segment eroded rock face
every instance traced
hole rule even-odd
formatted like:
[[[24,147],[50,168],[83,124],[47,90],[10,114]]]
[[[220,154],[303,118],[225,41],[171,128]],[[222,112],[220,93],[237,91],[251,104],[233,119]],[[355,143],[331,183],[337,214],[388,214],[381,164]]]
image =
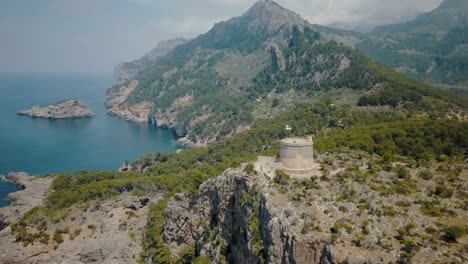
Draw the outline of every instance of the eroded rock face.
[[[142,102],[132,105],[128,105],[127,101],[131,94],[138,88],[139,83],[137,80],[133,80],[126,85],[122,85],[117,89],[111,90],[110,88],[107,92],[106,98],[105,105],[109,108],[107,112],[109,115],[113,115],[123,119],[129,121],[140,123],[148,123],[150,114],[153,104],[149,102]]]
[[[270,183],[266,176],[249,175],[235,170],[229,170],[222,175],[203,184],[198,195],[186,194],[179,194],[170,200],[165,217],[163,238],[169,246],[176,258],[186,246],[195,246],[197,254],[208,257],[215,263],[220,263],[225,256],[228,263],[256,263],[261,259],[267,263],[336,263],[340,261],[349,260],[346,255],[348,251],[335,249],[333,245],[323,240],[305,236],[300,232],[304,223],[298,216],[299,212],[288,211],[288,206],[271,198],[269,194],[273,189],[269,187]]]
[[[16,185],[19,191],[8,194],[8,199],[11,203],[11,206],[0,208],[0,230],[1,230],[18,220],[23,214],[32,208],[41,204],[44,197],[52,182],[52,178],[42,178],[32,177],[22,171],[18,173],[9,173],[3,177],[3,179]]]
[[[132,92],[138,87],[139,83],[137,80],[133,80],[127,85],[121,85],[118,89],[114,90],[108,90],[106,96],[105,105],[110,108],[118,106],[127,100],[127,99]]]
[[[137,104],[130,106],[126,104],[117,105],[108,110],[108,114],[117,116],[125,120],[140,123],[145,123],[149,122],[150,118],[150,114],[153,104],[149,102],[142,102]]]
[[[35,106],[31,109],[18,112],[17,115],[24,115],[37,118],[56,119],[68,119],[77,118],[92,117],[96,115],[86,104],[79,100],[65,100],[53,104],[41,106]]]

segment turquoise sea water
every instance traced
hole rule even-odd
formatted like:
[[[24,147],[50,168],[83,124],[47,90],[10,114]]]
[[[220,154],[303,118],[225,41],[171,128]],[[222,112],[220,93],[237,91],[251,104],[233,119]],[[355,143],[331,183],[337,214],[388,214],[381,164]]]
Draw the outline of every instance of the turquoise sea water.
[[[125,122],[115,117],[107,116],[104,104],[105,91],[114,81],[112,75],[84,74],[8,74],[2,73],[0,77],[0,174],[15,171],[24,171],[32,175],[56,172],[76,171],[81,169],[92,170],[111,170],[118,169],[125,160],[133,161],[148,153],[154,153],[160,151],[174,151],[181,147],[173,144],[174,134],[168,129],[157,128],[146,124],[138,124]],[[16,115],[17,111],[31,108],[32,106],[53,103],[66,98],[78,98],[85,102],[98,116],[89,119],[55,120],[34,119],[29,117]],[[0,207],[9,204],[5,199],[7,194],[15,190],[14,186],[0,180]]]

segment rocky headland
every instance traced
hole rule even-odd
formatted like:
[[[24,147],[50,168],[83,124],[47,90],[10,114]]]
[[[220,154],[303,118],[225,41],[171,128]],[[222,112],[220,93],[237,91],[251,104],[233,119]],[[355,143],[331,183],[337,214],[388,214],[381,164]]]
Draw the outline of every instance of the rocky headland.
[[[39,106],[35,106],[31,109],[18,112],[17,115],[24,115],[36,118],[57,119],[68,119],[79,118],[92,117],[96,115],[84,102],[74,99],[69,100],[65,100],[55,103],[47,105]]]
[[[17,186],[18,191],[8,195],[8,199],[12,204],[9,206],[0,208],[0,230],[15,222],[26,212],[32,208],[41,204],[44,197],[52,182],[52,178],[42,178],[32,177],[23,172],[16,172],[12,173],[9,173],[1,177],[6,181],[12,183]]]
[[[19,234],[15,234],[14,229],[21,228],[21,224],[13,224],[28,216],[27,211],[44,210],[43,206],[47,203],[45,198],[54,178],[40,177],[32,177],[24,173],[8,173],[4,179],[18,186],[19,191],[8,195],[12,205],[0,209],[0,225],[2,229],[0,233],[0,263],[136,263],[141,250],[141,244],[144,229],[147,223],[147,216],[150,205],[158,202],[161,197],[156,194],[151,196],[137,197],[126,192],[119,196],[101,203],[96,201],[89,204],[87,208],[74,208],[65,212],[65,216],[59,221],[48,223],[45,228],[40,230],[28,228],[28,232],[38,232],[41,236],[41,242],[33,243],[19,242]]]

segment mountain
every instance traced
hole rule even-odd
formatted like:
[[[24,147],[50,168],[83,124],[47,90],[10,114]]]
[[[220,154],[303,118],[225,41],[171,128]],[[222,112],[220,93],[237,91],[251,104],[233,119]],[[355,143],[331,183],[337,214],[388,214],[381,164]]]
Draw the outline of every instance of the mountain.
[[[152,50],[139,59],[131,62],[123,63],[119,65],[115,68],[115,73],[119,79],[119,83],[122,83],[133,78],[135,78],[138,73],[148,67],[159,58],[167,54],[171,51],[176,47],[189,41],[183,38],[178,38],[159,42],[157,47]]]
[[[297,15],[270,1],[260,1],[242,16],[217,24],[207,33],[187,42],[167,46],[123,67],[120,82],[108,90],[107,103],[110,112],[132,120],[167,126],[194,143],[212,142],[205,147],[187,148],[178,152],[148,154],[135,162],[126,162],[120,171],[79,171],[30,177],[23,173],[10,173],[2,177],[16,184],[19,191],[9,196],[13,206],[0,208],[0,256],[3,263],[151,263],[160,264],[183,263],[311,263],[466,263],[468,170],[465,160],[468,154],[467,99],[408,78],[366,57],[359,51],[339,43],[358,45],[366,35],[308,24]],[[290,175],[266,161],[281,156],[280,139],[291,138],[309,139],[313,131],[313,162],[321,166],[310,175]],[[289,125],[294,129],[285,131],[285,125]]]
[[[356,47],[372,58],[385,64],[409,76],[431,83],[449,86],[467,88],[468,86],[468,1],[460,0],[445,0],[439,7],[430,12],[422,14],[412,21],[399,24],[378,27],[370,34],[364,37]]]
[[[291,109],[297,104],[315,102],[324,96],[341,96],[332,103],[365,106],[388,105],[393,108],[415,111],[428,111],[446,109],[451,105],[465,106],[464,100],[429,86],[406,78],[367,58],[360,52],[332,40],[338,36],[336,31],[321,33],[297,14],[282,7],[273,1],[261,0],[241,16],[217,24],[207,33],[176,47],[150,64],[140,63],[135,65],[146,65],[112,88],[107,91],[107,104],[110,113],[133,121],[153,123],[157,125],[172,128],[184,141],[203,145],[249,129],[256,121],[272,118]],[[350,41],[357,41],[358,34],[352,38],[344,37]]]
[[[376,33],[388,33],[392,32],[407,33],[428,33],[437,35],[442,34],[446,34],[454,28],[468,25],[468,16],[466,12],[468,9],[468,2],[463,0],[444,0],[439,7],[427,13],[422,14],[413,20],[399,24],[380,26],[373,30]]]

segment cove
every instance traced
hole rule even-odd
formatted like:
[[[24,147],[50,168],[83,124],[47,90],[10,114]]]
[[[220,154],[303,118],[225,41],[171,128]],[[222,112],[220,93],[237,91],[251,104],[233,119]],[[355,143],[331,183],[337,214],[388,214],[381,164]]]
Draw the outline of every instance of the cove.
[[[171,130],[150,125],[132,123],[107,115],[104,104],[105,92],[114,82],[113,76],[109,74],[9,74],[1,73],[0,78],[0,90],[2,94],[0,101],[0,174],[16,171],[23,171],[32,175],[82,170],[117,170],[125,160],[133,161],[148,153],[154,153],[162,151],[173,152],[183,147],[173,144],[176,137]],[[76,98],[82,100],[96,113],[96,117],[80,119],[60,120],[36,119],[24,116],[17,116],[16,111],[28,109],[35,105],[51,104],[62,99]],[[9,205],[5,199],[7,195],[16,189],[12,185],[0,180],[0,206]]]

